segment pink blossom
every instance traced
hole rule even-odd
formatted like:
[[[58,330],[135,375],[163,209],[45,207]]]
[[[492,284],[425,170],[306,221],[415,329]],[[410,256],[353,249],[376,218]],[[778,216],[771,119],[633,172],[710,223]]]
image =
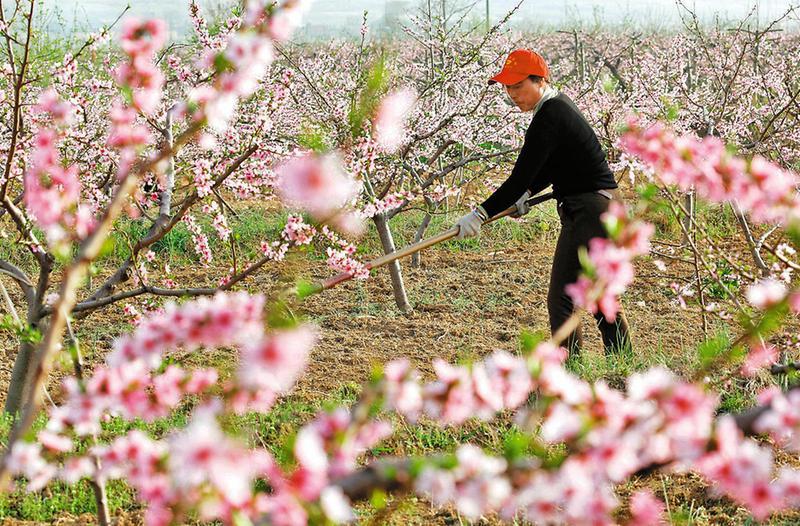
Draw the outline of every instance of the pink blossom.
[[[589,241],[589,266],[576,282],[567,286],[566,290],[576,304],[594,313],[601,311],[608,321],[613,321],[616,317],[619,307],[618,297],[633,280],[634,271],[631,261],[635,256],[647,253],[649,249],[649,239],[654,230],[653,225],[629,219],[622,204],[612,203],[602,217],[609,232],[609,238],[594,238]]]
[[[167,351],[182,346],[192,349],[202,346],[213,347],[224,343],[228,345],[235,343],[244,344],[259,340],[263,332],[261,321],[261,310],[264,304],[264,296],[257,295],[253,296],[243,293],[220,293],[212,298],[203,298],[186,303],[180,306],[172,302],[165,305],[163,312],[159,316],[149,318],[141,324],[133,334],[124,336],[114,342],[114,349],[107,359],[108,365],[117,366],[140,357],[155,368],[160,364],[162,355]]]
[[[458,424],[472,416],[475,408],[475,400],[471,378],[468,370],[464,367],[451,365],[438,358],[432,363],[438,380],[424,387],[424,408],[426,413],[433,418],[451,424]]]
[[[453,186],[451,187],[439,184],[434,187],[433,188],[428,195],[433,201],[438,203],[448,197],[457,195],[461,192],[461,188]]]
[[[95,472],[95,465],[93,461],[86,457],[74,457],[66,459],[59,475],[60,478],[69,484],[74,484],[83,478],[88,478],[94,476]]]
[[[187,491],[208,483],[231,507],[240,508],[252,498],[254,482],[260,471],[259,464],[249,451],[224,435],[220,429],[212,412],[206,410],[197,412],[189,426],[182,432],[171,437],[169,448],[169,469],[172,482],[180,490]]]
[[[347,498],[339,486],[328,486],[321,492],[320,499],[320,504],[326,516],[333,522],[337,524],[344,523],[353,522],[356,518]]]
[[[319,498],[329,480],[346,476],[356,469],[358,457],[391,434],[391,425],[380,421],[355,422],[348,411],[342,407],[330,413],[321,413],[314,420],[299,431],[295,439],[294,454],[299,466],[291,478],[291,485],[305,500],[315,500]]]
[[[286,225],[281,235],[285,239],[291,242],[295,245],[305,245],[310,244],[317,231],[312,226],[305,223],[299,215],[289,215],[287,219]]]
[[[659,123],[646,128],[634,117],[628,117],[628,130],[619,141],[626,152],[643,160],[664,184],[676,184],[683,190],[694,188],[700,196],[715,202],[734,201],[745,211],[750,212],[755,220],[761,222],[792,222],[797,221],[800,199],[796,191],[797,176],[756,155],[750,162],[730,154],[721,140],[710,135],[701,139],[689,136],[678,137]]]
[[[295,457],[302,466],[302,467],[315,473],[326,473],[329,466],[329,461],[325,447],[324,440],[318,430],[313,426],[305,426],[298,433],[295,439],[294,452]]]
[[[369,268],[364,264],[350,256],[347,252],[330,247],[326,249],[328,257],[327,263],[329,267],[339,272],[349,274],[353,276],[357,279],[367,279],[369,276]]]
[[[484,361],[473,365],[472,376],[476,398],[478,415],[484,418],[491,418],[495,412],[505,409],[515,409],[524,403],[533,388],[533,383],[525,361],[521,359],[503,351],[497,351]]]
[[[278,393],[284,392],[292,386],[306,365],[308,356],[317,339],[316,331],[308,325],[302,325],[295,328],[276,331],[263,339],[245,346],[242,352],[242,361],[238,376],[239,381],[242,385],[253,389],[266,388]]]
[[[434,468],[425,468],[416,483],[416,490],[427,495],[435,504],[442,505],[448,502],[453,502],[459,511],[471,520],[475,520],[483,514],[501,507],[511,495],[511,484],[504,475],[508,464],[504,459],[489,457],[474,445],[461,445],[456,452],[457,466],[450,472]]]
[[[583,414],[568,404],[557,402],[550,406],[541,428],[542,439],[548,442],[555,443],[569,441],[577,437],[579,433],[583,430],[585,423],[585,418]]]
[[[57,471],[55,467],[45,461],[42,457],[42,449],[40,444],[30,443],[18,441],[11,446],[10,454],[6,461],[6,466],[11,474],[23,476],[28,479],[28,491],[38,491],[47,485],[52,478],[56,476]]]
[[[565,348],[557,346],[548,341],[543,341],[536,346],[532,353],[532,358],[539,362],[540,366],[553,365],[559,366],[563,364],[567,358],[567,351]]]
[[[215,215],[212,222],[212,226],[215,230],[219,238],[223,241],[227,241],[233,232],[228,225],[227,220],[225,215],[220,212]]]
[[[405,138],[405,121],[416,101],[416,95],[413,90],[405,88],[385,96],[379,105],[374,123],[375,135],[378,146],[385,152],[391,153],[397,150]]]
[[[271,522],[276,526],[306,526],[308,523],[308,515],[306,511],[298,501],[287,492],[278,492],[267,499],[266,510]]]
[[[45,429],[39,432],[36,439],[47,449],[51,451],[62,453],[72,450],[74,446],[72,440],[68,437],[54,433]]]
[[[398,208],[414,198],[414,195],[406,191],[396,192],[388,195],[382,199],[368,204],[360,211],[359,215],[364,218],[369,218],[379,214],[383,214],[392,210]]]
[[[665,505],[653,495],[651,491],[647,490],[640,490],[632,495],[630,503],[631,517],[630,526],[655,526],[666,523],[665,518]]]
[[[286,40],[296,28],[300,26],[304,15],[310,10],[311,4],[311,0],[294,0],[284,3],[278,11],[269,18],[268,27],[271,37],[276,40],[281,41]],[[252,11],[246,19],[251,20],[255,19],[255,11]]]
[[[83,239],[94,229],[94,219],[90,209],[79,206],[81,187],[78,177],[78,167],[74,165],[63,168],[57,148],[60,135],[56,129],[43,128],[39,130],[35,137],[29,166],[24,175],[24,202],[27,212],[45,232],[51,244],[61,244],[72,238]],[[66,119],[62,105],[54,91],[49,90],[42,94],[40,108],[58,112],[53,119]]]
[[[200,258],[201,263],[206,266],[212,262],[213,258],[213,254],[210,248],[207,235],[203,232],[201,227],[196,221],[194,217],[190,214],[185,214],[182,219],[187,228],[192,235],[192,240],[195,252]]]
[[[766,278],[752,285],[747,289],[746,296],[749,303],[758,309],[765,310],[775,305],[783,300],[786,296],[787,291],[786,286],[783,282],[770,278]]]
[[[311,153],[290,159],[277,168],[277,190],[283,201],[288,205],[299,206],[321,221],[330,219],[357,196],[358,189],[356,183],[342,168],[339,159],[332,155],[321,156]]]
[[[121,45],[123,50],[128,56],[130,61],[119,66],[115,72],[115,77],[118,82],[131,90],[131,103],[133,107],[146,114],[153,113],[160,103],[164,81],[164,75],[152,62],[153,56],[165,43],[167,30],[165,22],[157,19],[142,21],[132,17],[124,22],[121,37]]]
[[[759,417],[754,426],[759,433],[767,433],[782,447],[795,451],[800,451],[800,390],[794,389],[782,394],[777,388],[771,391],[772,396],[767,400],[760,396],[760,402],[769,406],[767,410]]]
[[[134,109],[123,106],[120,102],[115,102],[110,111],[112,126],[106,142],[108,146],[124,150],[131,148],[137,148],[147,144],[151,138],[150,132],[143,126],[134,124],[136,116]]]
[[[396,410],[414,422],[421,411],[423,403],[422,392],[419,383],[419,376],[417,372],[411,369],[410,362],[405,358],[387,363],[384,368],[385,378],[385,401],[387,408]]]
[[[282,261],[284,258],[289,248],[289,244],[276,241],[269,243],[266,241],[262,241],[260,248],[261,252],[268,260],[277,261]]]
[[[157,19],[152,19],[144,21],[134,18],[126,18],[122,25],[121,40],[121,45],[124,52],[130,56],[146,55],[147,56],[151,55],[163,47],[167,37],[167,25],[163,20]]]
[[[76,111],[73,105],[68,102],[62,100],[58,93],[52,87],[41,93],[36,110],[49,114],[57,126],[66,127],[70,126],[74,120],[74,116]]]
[[[763,343],[752,347],[749,351],[741,368],[741,372],[746,376],[755,376],[759,371],[768,366],[775,364],[778,359],[778,349],[773,345]]]
[[[746,506],[759,521],[765,519],[774,511],[782,507],[782,501],[778,486],[771,482],[772,476],[773,459],[771,451],[761,447],[751,440],[743,437],[732,417],[724,416],[717,422],[717,449],[707,454],[696,463],[699,471],[723,491]]]
[[[211,164],[209,160],[205,159],[198,159],[195,161],[193,177],[196,190],[199,197],[206,197],[211,193],[213,180],[211,173]]]
[[[512,518],[517,512],[521,512],[525,519],[536,523],[547,524],[560,524],[564,523],[563,507],[565,491],[563,484],[559,478],[558,473],[552,474],[540,471],[533,474],[531,480],[516,493],[512,501],[504,512],[504,518]]]
[[[249,96],[255,91],[257,84],[265,74],[274,57],[272,45],[269,39],[261,35],[254,33],[237,32],[228,39],[228,44],[223,55],[232,63],[236,71],[237,79],[237,93],[241,96]]]
[[[592,399],[591,386],[561,366],[551,366],[549,367],[544,367],[540,374],[539,379],[540,389],[543,393],[563,399],[567,404],[577,405],[587,403]]]
[[[775,483],[779,488],[784,498],[784,505],[787,507],[796,508],[800,502],[800,470],[787,467],[782,467],[779,471],[778,477]]]

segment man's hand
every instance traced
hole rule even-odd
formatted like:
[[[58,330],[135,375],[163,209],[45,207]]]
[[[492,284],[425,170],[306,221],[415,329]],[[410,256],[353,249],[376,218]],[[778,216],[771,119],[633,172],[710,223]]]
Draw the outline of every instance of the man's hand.
[[[531,197],[531,192],[527,189],[515,203],[516,207],[516,211],[511,214],[511,217],[518,218],[526,214],[531,210],[531,206],[525,202]]]
[[[483,208],[479,206],[474,210],[461,218],[456,225],[459,229],[457,239],[463,239],[477,236],[483,223],[487,219],[487,215]]]

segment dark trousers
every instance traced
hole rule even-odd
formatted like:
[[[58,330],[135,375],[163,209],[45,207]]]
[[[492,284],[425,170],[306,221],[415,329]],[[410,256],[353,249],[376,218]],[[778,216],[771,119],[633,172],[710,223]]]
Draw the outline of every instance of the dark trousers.
[[[573,314],[575,307],[571,298],[564,290],[567,285],[576,282],[581,270],[578,253],[580,247],[587,247],[590,239],[596,237],[608,237],[599,215],[608,209],[610,199],[598,193],[593,192],[566,196],[558,203],[558,211],[561,223],[561,230],[554,255],[547,300],[550,325],[553,334]],[[630,349],[629,327],[621,309],[614,322],[608,322],[600,311],[594,316],[601,334],[606,353]],[[572,356],[576,356],[582,346],[581,330],[579,326],[567,339],[565,345]]]

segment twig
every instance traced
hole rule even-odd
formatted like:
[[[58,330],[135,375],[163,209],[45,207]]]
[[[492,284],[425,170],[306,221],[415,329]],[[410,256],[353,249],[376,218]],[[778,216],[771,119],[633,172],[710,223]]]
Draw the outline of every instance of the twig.
[[[795,372],[800,371],[800,362],[792,362],[794,363],[782,364],[775,364],[771,366],[770,370],[771,374],[776,375],[790,374]]]
[[[109,511],[105,483],[93,476],[90,480],[94,495],[97,509],[98,522],[100,526],[109,526]],[[66,323],[69,338],[71,342],[71,353],[75,375],[81,385],[84,383],[84,366],[79,341],[73,331],[69,318],[67,318]],[[100,473],[102,466],[101,458],[96,454],[92,454],[95,466],[96,473]],[[97,446],[97,435],[92,433],[92,445]]]

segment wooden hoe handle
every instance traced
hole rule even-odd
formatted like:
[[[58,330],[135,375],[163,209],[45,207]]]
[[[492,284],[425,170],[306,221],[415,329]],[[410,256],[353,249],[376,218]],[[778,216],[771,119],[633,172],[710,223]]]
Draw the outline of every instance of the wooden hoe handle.
[[[368,262],[364,265],[370,271],[404,257],[409,256],[417,252],[457,236],[459,232],[459,227],[455,226],[439,234],[419,241]],[[324,280],[313,283],[309,292],[314,293],[329,289],[352,278],[352,274],[345,272]],[[484,221],[484,225],[513,214],[517,209],[516,204]],[[534,206],[553,198],[552,192],[530,198],[525,202],[530,206]]]

